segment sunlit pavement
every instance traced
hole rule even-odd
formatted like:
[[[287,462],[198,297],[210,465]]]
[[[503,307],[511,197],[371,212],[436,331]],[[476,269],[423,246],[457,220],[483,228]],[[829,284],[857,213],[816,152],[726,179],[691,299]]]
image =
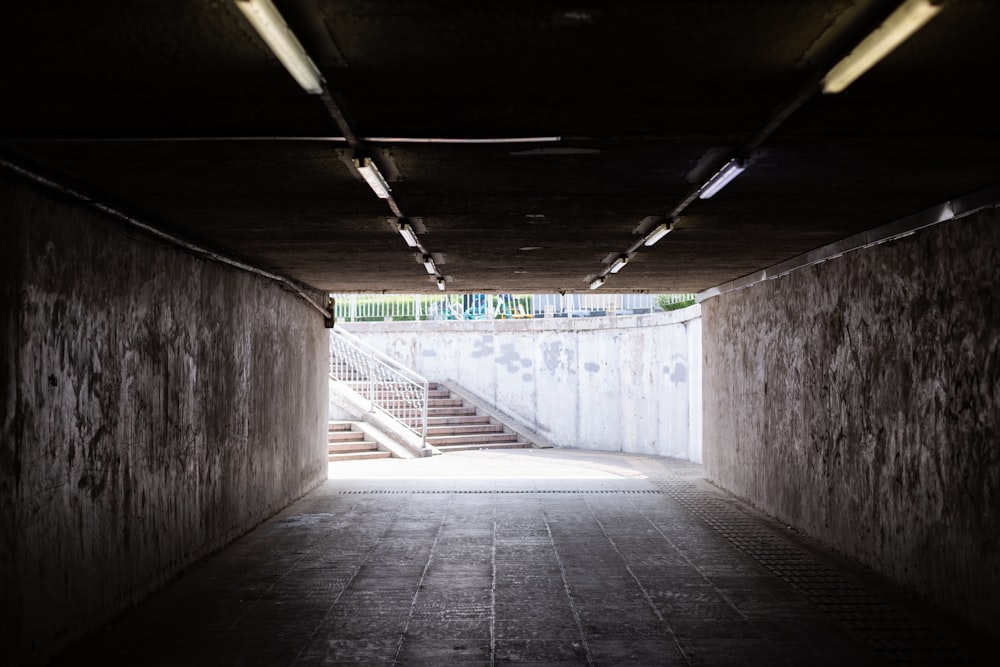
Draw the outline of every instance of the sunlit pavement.
[[[409,460],[348,461],[330,465],[330,481],[190,572],[65,658],[67,663],[187,665],[388,664],[414,665],[571,664],[821,665],[973,662],[987,647],[983,641],[947,619],[896,594],[864,572],[810,546],[784,527],[762,518],[702,480],[701,466],[671,459],[569,450],[492,450]]]

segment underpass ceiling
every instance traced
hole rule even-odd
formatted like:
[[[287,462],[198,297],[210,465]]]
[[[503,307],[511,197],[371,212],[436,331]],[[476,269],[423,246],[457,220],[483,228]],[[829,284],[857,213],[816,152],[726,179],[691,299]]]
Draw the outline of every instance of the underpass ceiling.
[[[453,291],[584,291],[596,276],[759,132],[803,87],[816,80],[899,4],[874,0],[706,0],[596,3],[277,0],[276,5],[318,65],[351,126],[387,173],[396,205],[412,223]],[[75,185],[150,223],[268,269],[330,291],[437,292],[436,283],[395,230],[396,215],[368,188],[351,164],[352,149],[320,99],[299,88],[231,1],[118,2],[8,2],[0,9],[5,100],[0,110],[0,135],[6,159]],[[693,291],[705,289],[954,197],[1000,183],[1000,91],[1000,2],[952,0],[935,19],[840,95],[810,94],[790,117],[751,151],[749,169],[713,199],[696,200],[679,214],[673,234],[639,253],[601,289],[612,291]],[[413,143],[405,139],[517,139],[534,141],[489,144]]]

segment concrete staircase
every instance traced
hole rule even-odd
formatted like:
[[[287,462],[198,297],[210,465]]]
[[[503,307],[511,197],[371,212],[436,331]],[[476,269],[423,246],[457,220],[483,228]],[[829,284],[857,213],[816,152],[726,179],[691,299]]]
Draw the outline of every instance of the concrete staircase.
[[[330,421],[328,427],[328,458],[329,462],[352,460],[389,458],[393,455],[387,451],[380,451],[377,444],[352,421]]]
[[[472,398],[467,400],[441,383],[428,382],[427,429],[426,443],[442,454],[455,451],[512,448],[530,448],[534,445],[516,429],[504,424],[490,413],[491,409]],[[331,376],[335,381],[331,386],[331,391],[340,392],[345,399],[345,411],[357,417],[356,410],[362,407],[367,413],[371,399],[371,385],[363,363],[354,358],[353,363],[331,352]],[[352,422],[331,422],[330,447],[330,461],[364,458],[383,458],[393,455],[383,450],[390,448],[385,442],[378,453],[378,445],[365,435],[361,427],[342,426]],[[379,402],[392,404],[395,397],[400,403],[412,405],[413,394],[396,394],[389,384],[377,385]],[[422,420],[411,413],[404,417],[396,418],[419,435]],[[386,424],[378,425],[367,416],[365,426],[375,426],[384,432]]]
[[[427,442],[445,453],[454,451],[509,448],[530,448],[532,445],[507,429],[491,416],[479,412],[476,407],[468,404],[461,398],[456,396],[446,387],[438,383],[430,383],[428,393],[428,423]]]

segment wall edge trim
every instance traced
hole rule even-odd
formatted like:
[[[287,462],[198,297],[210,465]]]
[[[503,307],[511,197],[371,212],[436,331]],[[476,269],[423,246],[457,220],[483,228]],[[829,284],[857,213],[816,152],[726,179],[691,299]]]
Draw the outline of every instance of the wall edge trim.
[[[765,281],[783,277],[789,273],[834,259],[846,253],[867,248],[906,237],[926,228],[963,217],[985,208],[1000,206],[1000,183],[962,196],[810,251],[762,270],[754,272],[700,292],[696,296],[696,304],[732,291],[744,289]]]

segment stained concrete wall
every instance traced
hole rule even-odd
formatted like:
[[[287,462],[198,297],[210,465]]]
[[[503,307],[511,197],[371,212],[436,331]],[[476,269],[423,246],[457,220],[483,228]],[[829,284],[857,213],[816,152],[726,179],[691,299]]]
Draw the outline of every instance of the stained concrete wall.
[[[327,333],[319,313],[273,283],[175,250],[91,212],[59,202],[0,176],[0,239],[2,338],[0,425],[0,664],[33,664],[148,593],[187,565],[239,536],[326,478],[325,450]]]
[[[704,352],[704,456],[707,475],[725,489],[987,629],[1000,636],[1000,290],[1000,214],[987,210],[921,232],[703,302]]]
[[[663,455],[700,461],[700,331],[698,306],[681,311],[635,316],[465,322],[432,322],[351,323],[344,326],[373,346],[434,381],[455,381],[474,395],[543,436],[555,446]]]

